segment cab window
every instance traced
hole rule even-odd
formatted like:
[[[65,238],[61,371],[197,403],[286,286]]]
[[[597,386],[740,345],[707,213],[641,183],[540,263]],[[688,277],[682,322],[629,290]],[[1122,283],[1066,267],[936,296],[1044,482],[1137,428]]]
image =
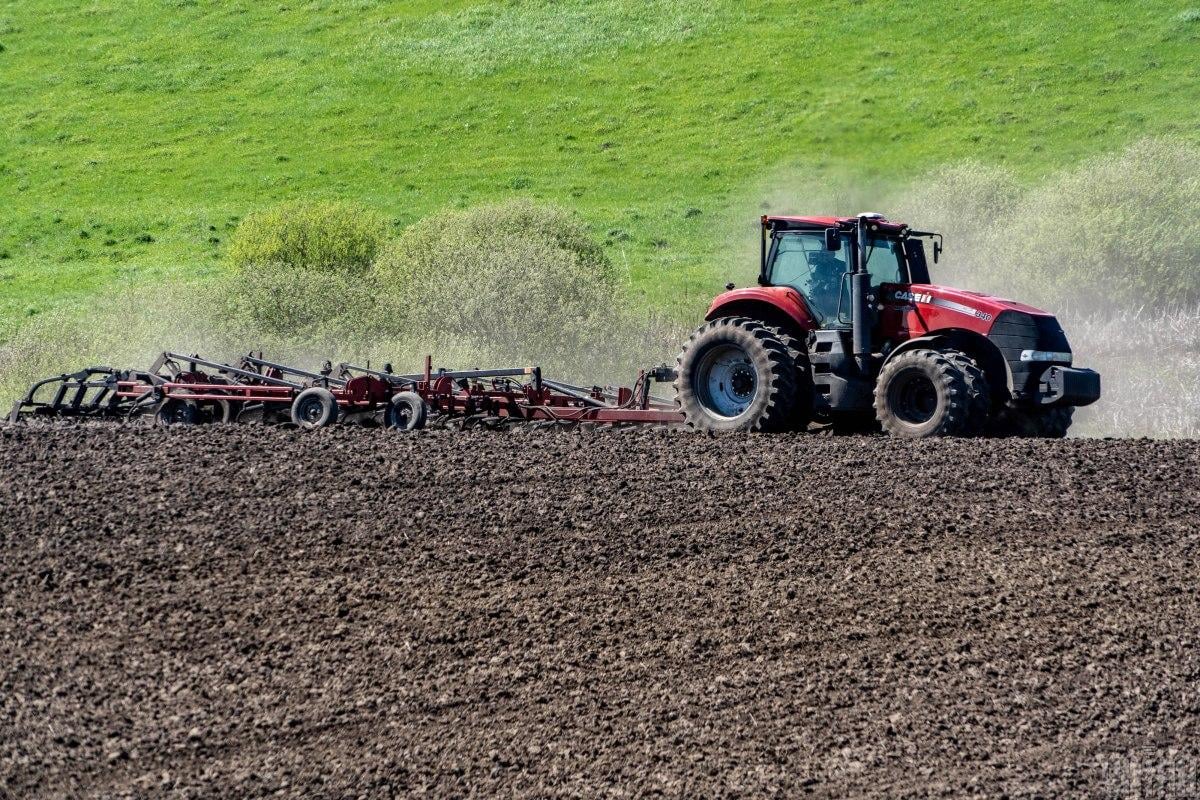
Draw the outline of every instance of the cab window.
[[[823,231],[810,232],[790,232],[778,236],[769,276],[770,284],[791,286],[803,295],[812,311],[817,315],[819,322],[837,319],[839,292],[842,286],[842,276],[847,270],[846,254],[850,253],[848,242],[844,242],[841,250],[832,252],[825,249]]]
[[[871,277],[871,283],[874,288],[884,283],[906,283],[903,270],[904,258],[899,240],[876,239],[868,241],[867,254],[867,270]]]

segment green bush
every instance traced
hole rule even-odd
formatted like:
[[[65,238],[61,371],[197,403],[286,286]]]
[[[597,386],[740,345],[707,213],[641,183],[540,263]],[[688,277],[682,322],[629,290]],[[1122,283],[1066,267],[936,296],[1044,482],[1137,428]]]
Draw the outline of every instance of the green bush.
[[[410,227],[384,251],[375,266],[376,281],[410,335],[444,337],[456,342],[471,342],[493,357],[567,365],[608,355],[605,344],[621,332],[620,286],[602,247],[592,240],[583,222],[571,213],[521,200],[461,210],[451,210],[430,216]]]
[[[298,268],[363,272],[368,269],[387,239],[387,222],[381,215],[357,203],[341,201],[294,201],[249,215],[239,224],[230,244],[229,259],[236,267],[245,268],[266,264],[283,265]]]
[[[1005,168],[973,162],[962,162],[943,166],[928,173],[893,201],[881,203],[890,217],[906,222],[917,229],[939,231],[945,238],[947,259],[935,268],[941,273],[949,264],[954,270],[954,279],[947,282],[963,281],[963,276],[957,270],[970,270],[978,265],[976,261],[992,226],[996,221],[1005,218],[1021,193],[1021,187],[1015,176]]]
[[[342,271],[330,271],[311,267],[269,263],[255,265],[232,275],[217,289],[219,305],[222,309],[227,328],[242,331],[248,340],[261,333],[297,338],[331,336],[353,337],[368,334],[386,321],[386,315],[377,313],[378,302],[370,276]]]
[[[1106,308],[1195,304],[1200,297],[1200,148],[1176,140],[1144,140],[1119,153],[1089,160],[1024,194],[1014,205],[1004,225],[993,225],[986,247],[993,270],[1019,274],[1024,283],[1059,306]]]

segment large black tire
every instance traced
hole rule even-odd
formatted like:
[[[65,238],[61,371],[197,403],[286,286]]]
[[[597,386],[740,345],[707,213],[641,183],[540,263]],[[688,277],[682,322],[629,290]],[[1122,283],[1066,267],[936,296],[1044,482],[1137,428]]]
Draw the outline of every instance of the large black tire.
[[[964,369],[941,352],[927,349],[915,349],[898,355],[883,367],[876,383],[874,404],[877,418],[884,432],[896,436],[911,438],[965,435],[968,430],[968,414],[971,400]]]
[[[1010,406],[1001,410],[991,427],[991,432],[998,436],[1059,439],[1065,438],[1072,423],[1074,407],[1042,408],[1014,408]]]
[[[795,407],[796,387],[796,369],[787,347],[772,330],[761,322],[741,317],[725,317],[708,322],[697,330],[684,345],[677,359],[676,400],[688,426],[702,431],[780,431],[788,428]]]
[[[992,414],[992,398],[990,385],[985,374],[974,359],[959,351],[947,350],[943,353],[948,359],[962,370],[966,381],[968,396],[967,421],[961,433],[968,436],[982,435],[987,429]]]
[[[814,387],[811,368],[806,347],[801,339],[784,330],[777,328],[769,328],[786,347],[795,367],[795,381],[796,385],[792,413],[784,429],[792,431],[806,431],[813,418],[814,406]]]
[[[408,431],[421,429],[425,426],[427,415],[427,408],[421,396],[415,392],[409,391],[404,391],[393,396],[385,412],[385,419],[387,427]]]
[[[338,415],[338,407],[335,396],[328,390],[318,387],[303,390],[293,401],[291,412],[292,421],[301,428],[310,429],[328,426],[337,421]]]

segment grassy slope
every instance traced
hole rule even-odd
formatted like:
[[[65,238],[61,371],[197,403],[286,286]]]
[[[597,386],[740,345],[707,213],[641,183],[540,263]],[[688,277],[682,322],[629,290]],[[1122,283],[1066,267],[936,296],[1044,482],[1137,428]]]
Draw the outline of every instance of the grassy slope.
[[[763,183],[775,175],[904,177],[946,160],[967,157],[1010,163],[1026,176],[1149,133],[1197,136],[1200,23],[1171,2],[933,3],[789,2],[686,4],[675,0],[524,2],[259,2],[7,0],[0,10],[0,278],[0,338],[26,315],[60,302],[84,299],[106,285],[214,274],[230,227],[248,210],[294,195],[352,196],[387,210],[401,226],[438,207],[521,193],[573,205],[613,242],[614,260],[628,265],[634,289],[665,305],[680,293],[709,294],[729,268],[726,241],[758,213]]]

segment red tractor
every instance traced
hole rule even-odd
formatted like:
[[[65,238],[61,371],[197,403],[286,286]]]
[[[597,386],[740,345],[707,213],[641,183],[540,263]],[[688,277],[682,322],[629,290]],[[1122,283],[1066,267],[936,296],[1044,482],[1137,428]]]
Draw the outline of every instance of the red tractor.
[[[940,234],[918,231],[867,212],[851,218],[763,216],[759,287],[727,290],[713,301],[704,324],[686,342],[677,360],[675,385],[679,407],[690,427],[711,431],[740,430],[768,431],[801,430],[818,421],[843,430],[878,429],[903,437],[991,435],[1020,435],[1056,438],[1066,436],[1075,407],[1090,404],[1100,397],[1099,373],[1072,366],[1072,352],[1055,316],[1022,303],[930,283],[924,243],[931,240],[935,264],[943,248]]]

